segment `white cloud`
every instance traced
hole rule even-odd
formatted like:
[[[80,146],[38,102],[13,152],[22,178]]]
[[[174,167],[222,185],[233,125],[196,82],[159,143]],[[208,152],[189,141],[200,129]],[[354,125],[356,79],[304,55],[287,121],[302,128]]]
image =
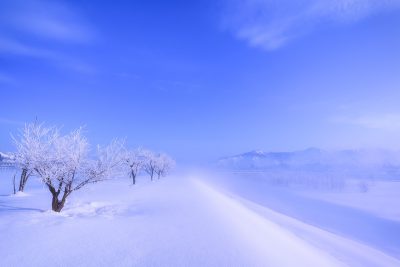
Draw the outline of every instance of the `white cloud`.
[[[370,15],[387,9],[400,8],[400,0],[279,0],[225,0],[222,22],[223,28],[232,31],[236,37],[246,40],[250,45],[261,47],[268,50],[272,50],[280,47],[295,38],[310,32],[318,26],[333,23],[347,23],[357,21]]]

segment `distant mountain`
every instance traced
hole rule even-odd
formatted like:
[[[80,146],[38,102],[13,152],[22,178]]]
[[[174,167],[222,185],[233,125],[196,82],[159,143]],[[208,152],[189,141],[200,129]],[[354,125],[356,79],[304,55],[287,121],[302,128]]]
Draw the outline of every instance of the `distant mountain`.
[[[306,170],[316,170],[339,169],[366,168],[381,168],[400,167],[400,152],[396,152],[383,150],[351,150],[329,151],[323,150],[316,148],[308,148],[310,149],[290,152],[265,152],[260,150],[256,150],[233,156],[225,157],[218,160],[217,166],[221,168],[244,170],[279,169],[290,169],[295,170],[299,169]]]
[[[0,163],[6,163],[6,162],[8,163],[12,161],[13,159],[13,157],[8,154],[1,152],[0,153]]]

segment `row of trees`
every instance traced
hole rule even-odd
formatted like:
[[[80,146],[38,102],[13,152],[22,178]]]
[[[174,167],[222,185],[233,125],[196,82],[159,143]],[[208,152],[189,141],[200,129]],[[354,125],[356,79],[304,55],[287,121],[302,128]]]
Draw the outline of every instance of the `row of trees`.
[[[30,176],[36,176],[46,185],[52,196],[52,210],[58,212],[62,210],[69,195],[85,186],[119,176],[128,174],[135,185],[137,175],[142,171],[148,173],[152,181],[155,175],[159,178],[166,175],[174,166],[174,161],[165,154],[152,152],[144,149],[129,150],[124,146],[124,142],[116,139],[106,146],[97,146],[93,152],[81,128],[64,135],[60,131],[58,127],[46,127],[42,124],[34,123],[28,123],[21,131],[20,135],[13,138],[16,148],[13,159],[17,167],[21,168],[21,175],[19,185],[19,191],[23,191]]]
[[[140,148],[133,150],[124,150],[121,155],[121,163],[124,167],[123,169],[128,172],[129,177],[132,179],[132,183],[135,184],[137,175],[142,171],[146,172],[150,177],[152,181],[156,174],[159,180],[161,176],[166,176],[175,165],[175,162],[167,155],[163,153],[158,153],[156,154],[151,151]]]

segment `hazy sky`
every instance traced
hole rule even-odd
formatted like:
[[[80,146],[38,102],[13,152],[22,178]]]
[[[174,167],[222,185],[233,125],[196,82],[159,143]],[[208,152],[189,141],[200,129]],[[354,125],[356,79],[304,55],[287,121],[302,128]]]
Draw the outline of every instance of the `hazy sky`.
[[[400,148],[400,0],[327,0],[159,1],[45,1],[0,1],[0,150],[12,150],[10,134],[27,121],[33,121],[35,117],[50,124],[64,125],[65,131],[85,124],[89,138],[93,143],[104,143],[115,137],[126,137],[130,146],[140,145],[169,153],[182,161],[211,159],[254,149],[275,150],[292,150],[310,147],[333,148],[354,148],[367,147]]]

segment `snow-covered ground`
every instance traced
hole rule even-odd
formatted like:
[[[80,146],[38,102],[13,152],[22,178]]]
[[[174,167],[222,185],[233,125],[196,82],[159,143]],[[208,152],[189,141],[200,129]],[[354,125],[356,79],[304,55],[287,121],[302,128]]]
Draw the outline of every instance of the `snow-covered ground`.
[[[369,182],[361,181],[349,181],[350,186],[338,192],[327,192],[313,191],[303,192],[304,195],[345,206],[349,206],[358,209],[374,214],[376,216],[392,220],[400,221],[400,210],[398,206],[400,203],[400,181],[373,181]],[[360,190],[356,190],[358,186]]]
[[[206,174],[172,176],[150,183],[146,177],[140,177],[137,186],[129,186],[129,178],[103,182],[73,193],[61,214],[50,211],[50,192],[34,179],[30,180],[24,194],[11,195],[11,173],[3,171],[0,175],[0,266],[280,266],[400,266],[400,241],[396,241],[400,235],[400,222],[380,216],[369,210],[341,204],[340,197],[330,202],[323,198],[329,196],[320,192],[310,197],[284,189],[267,187],[255,180],[247,180],[237,177],[228,179]]]

